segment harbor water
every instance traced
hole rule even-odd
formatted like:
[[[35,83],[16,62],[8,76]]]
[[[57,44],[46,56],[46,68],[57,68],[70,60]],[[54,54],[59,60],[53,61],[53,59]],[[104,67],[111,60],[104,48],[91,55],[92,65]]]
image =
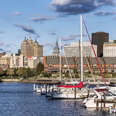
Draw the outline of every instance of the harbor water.
[[[81,104],[82,101],[76,100],[52,100],[48,99],[44,96],[42,96],[34,92],[33,91],[33,84],[21,83],[0,83],[0,116],[108,116],[110,115],[108,112],[102,111],[96,111],[92,109],[90,110],[89,108],[89,110],[82,107]],[[114,114],[113,114],[110,116],[114,116]]]

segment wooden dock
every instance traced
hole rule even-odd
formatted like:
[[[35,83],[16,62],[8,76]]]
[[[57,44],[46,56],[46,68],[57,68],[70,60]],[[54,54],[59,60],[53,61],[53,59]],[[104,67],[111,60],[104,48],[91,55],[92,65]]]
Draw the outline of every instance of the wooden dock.
[[[98,110],[107,109],[106,104],[106,103],[110,103],[114,105],[112,106],[116,106],[116,99],[109,100],[103,99],[95,99],[96,105],[96,110]],[[101,107],[99,107],[99,105],[100,103]]]

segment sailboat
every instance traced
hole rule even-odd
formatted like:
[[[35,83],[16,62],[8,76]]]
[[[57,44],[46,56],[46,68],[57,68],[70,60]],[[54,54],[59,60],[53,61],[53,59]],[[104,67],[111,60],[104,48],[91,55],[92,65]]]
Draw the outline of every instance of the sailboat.
[[[91,94],[87,92],[89,92],[88,89],[84,88],[83,87],[83,49],[82,40],[83,36],[81,35],[83,35],[82,28],[82,14],[80,17],[80,49],[81,55],[80,53],[81,57],[80,55],[81,61],[81,70],[80,74],[81,72],[80,76],[81,74],[81,80],[79,84],[79,82],[75,84],[76,83],[71,82],[70,84],[70,82],[67,84],[58,85],[58,91],[53,92],[52,94],[52,98],[59,99],[63,99],[68,98],[66,99],[75,98],[84,98],[88,96],[88,94]],[[61,77],[61,55],[60,57],[60,79]]]
[[[91,95],[87,98],[85,98],[83,102],[82,102],[84,107],[89,108],[104,108],[102,107],[107,108],[108,108],[114,105],[113,100],[115,100],[116,98],[116,94],[114,94],[105,87],[101,87],[103,88],[95,89],[94,87],[93,91],[94,93],[91,97]],[[98,103],[97,101],[102,101]]]
[[[41,91],[39,87],[37,87],[39,86],[34,83],[33,86],[33,91],[34,91],[38,93],[42,92]]]
[[[88,35],[89,40],[91,44],[91,46],[93,50],[97,63],[100,73],[103,79],[104,83],[105,86],[102,85],[100,88],[100,84],[98,87],[94,88],[93,89],[94,94],[93,95],[89,95],[87,99],[86,97],[83,102],[83,105],[88,108],[104,108],[102,107],[107,108],[111,107],[116,103],[114,103],[116,100],[116,94],[114,94],[116,91],[116,87],[111,87],[107,86],[106,82],[104,78],[103,73],[98,60],[97,57],[96,53],[95,52],[94,48],[92,44],[92,41],[91,41],[87,27],[84,21],[83,20],[84,24],[84,25],[86,29],[86,31]],[[97,102],[100,101],[100,103]]]

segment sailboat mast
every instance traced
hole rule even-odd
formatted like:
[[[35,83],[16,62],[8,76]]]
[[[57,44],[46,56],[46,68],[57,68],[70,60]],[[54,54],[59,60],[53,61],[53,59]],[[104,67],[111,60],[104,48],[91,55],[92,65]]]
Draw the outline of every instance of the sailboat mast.
[[[81,81],[83,81],[83,42],[82,44],[83,40],[83,28],[82,27],[83,23],[82,19],[83,21],[82,16],[81,14],[80,17],[80,50],[81,54],[80,52],[81,57],[80,55],[81,59]]]
[[[59,45],[60,43],[59,48],[59,77],[61,81],[62,79],[61,75],[62,71],[61,73],[61,67],[62,65],[61,62],[62,64],[61,59],[61,40],[60,38],[60,42]]]

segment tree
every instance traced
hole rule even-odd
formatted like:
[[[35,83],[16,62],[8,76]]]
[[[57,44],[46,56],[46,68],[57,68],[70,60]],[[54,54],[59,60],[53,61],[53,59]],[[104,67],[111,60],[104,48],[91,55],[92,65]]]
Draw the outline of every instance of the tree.
[[[2,68],[0,68],[0,76],[3,76],[5,74],[5,70],[4,72]]]
[[[43,70],[44,72],[44,66],[40,61],[38,65],[37,63],[36,72],[38,74],[40,74]]]
[[[24,68],[23,71],[23,78],[27,78],[28,76],[28,69]]]
[[[8,74],[6,75],[13,76],[15,75],[15,70],[13,68],[9,68],[6,73]]]
[[[16,72],[16,76],[17,75],[21,77],[23,76],[23,68],[18,68]]]
[[[44,72],[41,72],[40,77],[50,77],[52,75],[50,73],[46,72],[42,71]]]
[[[33,73],[31,69],[29,68],[19,68],[16,72],[17,75],[22,77],[25,78],[33,76]]]
[[[23,77],[25,78],[33,76],[32,70],[29,68],[25,68],[23,71]]]

